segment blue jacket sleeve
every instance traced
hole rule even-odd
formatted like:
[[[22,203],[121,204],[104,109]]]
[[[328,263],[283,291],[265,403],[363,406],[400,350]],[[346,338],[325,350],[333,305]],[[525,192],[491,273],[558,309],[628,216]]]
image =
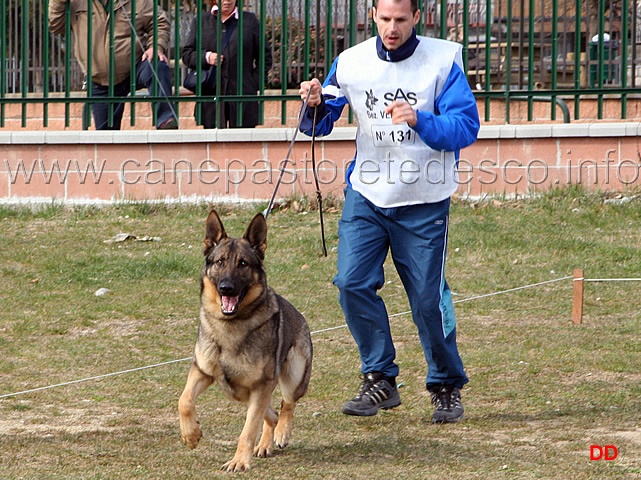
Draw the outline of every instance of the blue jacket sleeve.
[[[316,137],[327,135],[333,130],[334,123],[340,118],[343,109],[347,102],[344,96],[340,93],[340,86],[336,77],[336,68],[339,60],[338,56],[333,63],[328,76],[323,84],[323,94],[321,98],[321,103],[316,109]],[[314,108],[308,108],[302,113],[303,117],[301,122],[300,131],[311,137],[314,118]]]
[[[436,100],[435,113],[422,111],[417,111],[417,122],[414,128],[421,140],[431,148],[436,150],[457,151],[472,144],[476,141],[480,126],[480,122],[475,98],[469,86],[466,76],[459,66],[455,63],[441,92]]]

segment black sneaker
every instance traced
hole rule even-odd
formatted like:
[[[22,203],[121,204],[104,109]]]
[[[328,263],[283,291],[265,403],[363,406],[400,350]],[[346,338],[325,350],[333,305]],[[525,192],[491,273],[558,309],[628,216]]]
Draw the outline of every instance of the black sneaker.
[[[363,383],[359,392],[354,398],[346,402],[343,407],[342,412],[347,415],[364,416],[372,416],[376,414],[379,409],[390,409],[399,406],[401,403],[394,377],[384,377],[380,372],[373,372],[363,375]]]
[[[431,401],[435,408],[432,418],[432,423],[454,423],[463,419],[464,412],[464,408],[461,401],[460,389],[452,385],[436,385],[428,387],[431,397]]]

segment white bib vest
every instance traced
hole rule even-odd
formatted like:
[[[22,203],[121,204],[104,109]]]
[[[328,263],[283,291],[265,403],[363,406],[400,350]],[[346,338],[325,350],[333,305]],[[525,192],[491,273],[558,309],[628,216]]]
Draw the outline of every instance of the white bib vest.
[[[331,87],[324,89],[325,93],[346,97],[357,119],[356,152],[355,165],[350,177],[351,186],[379,207],[391,207],[438,202],[452,195],[458,186],[455,152],[436,151],[427,146],[408,124],[393,125],[391,115],[385,114],[385,107],[395,100],[407,102],[417,111],[433,112],[436,99],[442,90],[454,63],[462,67],[461,46],[455,43],[424,37],[416,37],[421,41],[413,54],[403,61],[389,62],[379,59],[376,49],[376,38],[372,38],[341,53],[336,64],[336,77],[340,90]]]

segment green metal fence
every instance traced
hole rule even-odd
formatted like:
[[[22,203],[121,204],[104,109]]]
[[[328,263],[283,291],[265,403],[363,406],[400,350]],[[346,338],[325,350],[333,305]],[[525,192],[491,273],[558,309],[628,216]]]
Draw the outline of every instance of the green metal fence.
[[[420,34],[449,39],[463,44],[465,68],[475,95],[484,101],[486,118],[494,101],[505,105],[505,122],[509,123],[511,105],[527,102],[529,119],[536,101],[559,106],[565,120],[571,120],[567,104],[572,105],[573,119],[581,119],[581,100],[587,98],[597,99],[597,118],[603,118],[604,99],[620,98],[620,119],[628,119],[628,100],[637,93],[641,82],[641,3],[623,0],[428,0],[421,0],[421,20],[417,29]],[[292,91],[303,80],[316,76],[323,79],[336,55],[344,49],[375,34],[371,18],[371,0],[238,0],[239,8],[254,11],[261,20],[262,33],[272,47],[274,64],[267,76],[262,76],[258,99],[282,102],[282,123],[286,120],[285,101],[298,98]],[[48,126],[48,105],[63,102],[68,126],[71,106],[77,104],[88,106],[97,101],[84,86],[92,71],[82,72],[73,54],[73,42],[68,15],[63,35],[51,34],[47,22],[48,0],[0,0],[0,36],[3,40],[0,50],[0,127],[5,127],[6,105],[18,104],[22,110],[22,126],[26,125],[30,104],[42,104],[44,128]],[[161,0],[155,8],[166,11],[172,24],[170,45],[167,53],[172,69],[174,89],[171,102],[256,101],[256,96],[237,95],[185,96],[181,85],[186,70],[180,61],[180,52],[192,19],[199,18],[208,5],[198,0],[175,1]],[[136,123],[136,103],[166,100],[156,92],[152,95],[132,95],[126,99],[133,105],[127,122]],[[106,8],[113,8],[136,0],[112,0]],[[114,104],[122,99],[110,96],[98,101]],[[556,119],[557,108],[550,108],[551,119]],[[89,123],[88,109],[85,109],[85,128]],[[131,43],[139,41],[132,29]],[[87,42],[92,42],[90,29]]]

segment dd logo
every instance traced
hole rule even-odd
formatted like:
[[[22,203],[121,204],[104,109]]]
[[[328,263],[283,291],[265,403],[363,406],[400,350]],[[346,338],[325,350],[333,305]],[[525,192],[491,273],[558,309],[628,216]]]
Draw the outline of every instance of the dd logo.
[[[590,461],[597,461],[602,460],[611,461],[616,459],[618,455],[618,450],[616,446],[612,445],[598,446],[600,445],[590,445]]]

